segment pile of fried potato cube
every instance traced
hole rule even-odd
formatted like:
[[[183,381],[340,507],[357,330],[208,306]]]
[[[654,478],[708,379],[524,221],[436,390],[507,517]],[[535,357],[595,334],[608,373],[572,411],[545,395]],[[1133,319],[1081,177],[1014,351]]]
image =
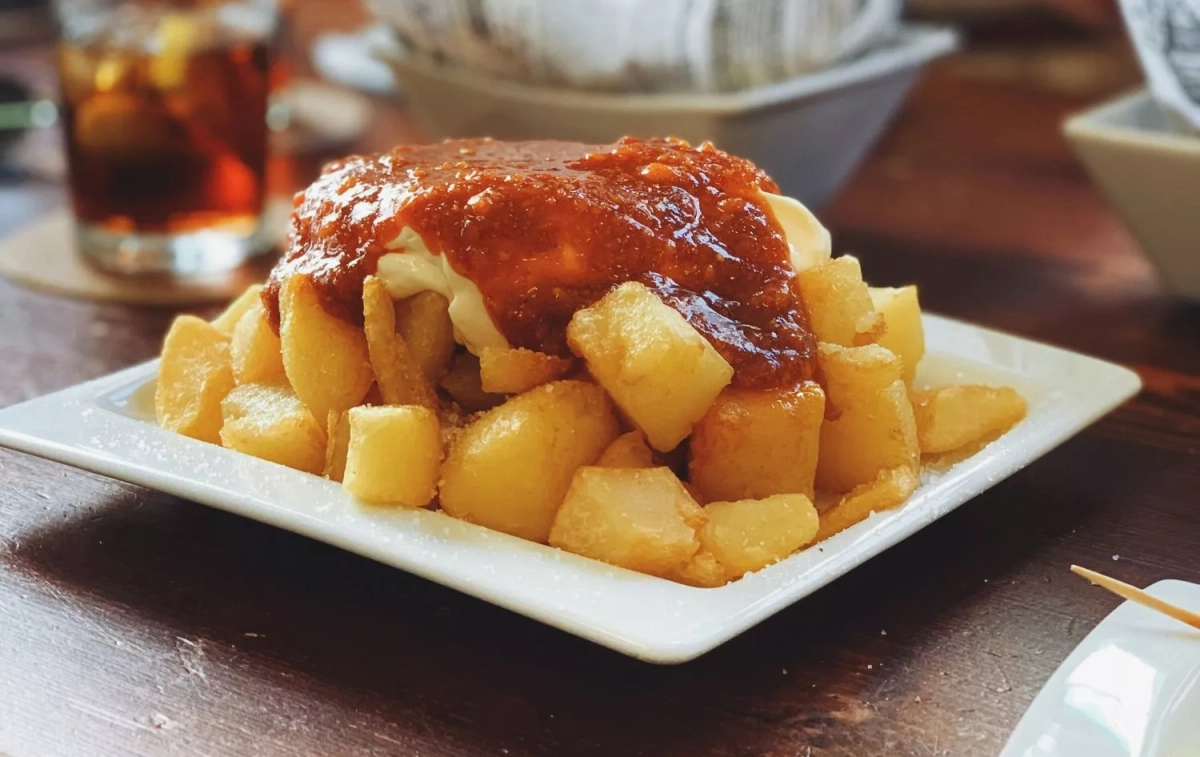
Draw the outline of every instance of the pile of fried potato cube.
[[[974,385],[919,389],[911,385],[925,346],[916,288],[874,289],[864,284],[857,259],[845,255],[800,272],[799,284],[819,346],[821,385],[811,381],[793,389],[754,391],[730,387],[734,370],[683,317],[640,283],[621,284],[593,306],[577,311],[566,332],[573,360],[520,349],[485,349],[477,358],[456,344],[445,298],[431,291],[394,302],[381,279],[368,277],[363,287],[364,325],[362,329],[325,311],[311,280],[295,274],[281,287],[279,335],[269,324],[257,287],[251,288],[212,323],[187,315],[177,318],[165,340],[156,390],[157,421],[167,429],[335,481],[363,503],[414,508],[436,506],[450,516],[636,571],[701,587],[715,587],[779,561],[876,513],[901,505],[916,490],[922,457],[968,455],[1025,417],[1025,401],[1011,388]]]

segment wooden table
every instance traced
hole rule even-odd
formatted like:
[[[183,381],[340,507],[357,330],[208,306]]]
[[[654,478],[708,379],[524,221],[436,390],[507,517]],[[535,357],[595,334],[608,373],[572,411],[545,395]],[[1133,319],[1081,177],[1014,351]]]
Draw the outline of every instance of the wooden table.
[[[195,504],[15,453],[0,450],[0,752],[13,757],[64,755],[612,755],[631,756],[994,755],[1052,670],[1117,601],[1066,572],[1071,562],[1094,566],[1141,585],[1168,577],[1200,581],[1200,313],[1164,297],[1131,239],[1090,186],[1058,134],[1060,120],[1083,103],[1034,92],[968,82],[937,71],[924,81],[886,139],[825,217],[841,250],[857,253],[875,283],[919,282],[924,304],[935,311],[1075,348],[1133,366],[1147,383],[1145,393],[1062,448],[829,587],[693,663],[667,669],[642,664],[462,595],[338,550]],[[0,284],[0,406],[13,403],[153,357],[172,312],[59,299]],[[0,232],[61,199],[56,190],[27,186],[0,192]],[[379,146],[404,116],[385,108],[366,147]]]

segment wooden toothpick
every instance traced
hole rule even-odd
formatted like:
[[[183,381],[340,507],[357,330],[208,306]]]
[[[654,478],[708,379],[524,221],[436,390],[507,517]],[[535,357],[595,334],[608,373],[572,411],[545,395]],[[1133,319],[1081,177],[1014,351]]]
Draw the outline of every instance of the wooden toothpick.
[[[1073,564],[1070,571],[1085,578],[1094,584],[1110,591],[1125,599],[1137,603],[1175,619],[1196,629],[1200,629],[1200,614],[1177,606],[1155,597],[1138,588],[1105,575]]]

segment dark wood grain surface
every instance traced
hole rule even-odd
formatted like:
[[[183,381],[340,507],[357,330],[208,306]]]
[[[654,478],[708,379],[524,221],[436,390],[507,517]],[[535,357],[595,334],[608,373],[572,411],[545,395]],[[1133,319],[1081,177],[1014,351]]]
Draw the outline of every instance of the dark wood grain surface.
[[[1044,93],[973,83],[936,70],[922,83],[885,141],[825,217],[839,249],[859,254],[873,282],[917,282],[929,309],[1099,355],[1134,367],[1147,383],[1142,395],[1055,452],[839,581],[695,662],[674,668],[651,667],[365,559],[212,509],[16,453],[0,450],[0,752],[11,757],[86,755],[612,755],[631,756],[994,755],[1055,666],[1117,602],[1066,572],[1072,562],[1096,567],[1139,585],[1165,578],[1200,579],[1200,312],[1164,297],[1131,239],[1088,183],[1058,133],[1060,120],[1086,103]],[[47,297],[0,282],[0,407],[153,357],[173,312]],[[28,182],[0,188],[0,233],[62,201],[57,187]],[[388,106],[361,148],[384,147],[405,116]],[[297,181],[312,167],[295,165]]]

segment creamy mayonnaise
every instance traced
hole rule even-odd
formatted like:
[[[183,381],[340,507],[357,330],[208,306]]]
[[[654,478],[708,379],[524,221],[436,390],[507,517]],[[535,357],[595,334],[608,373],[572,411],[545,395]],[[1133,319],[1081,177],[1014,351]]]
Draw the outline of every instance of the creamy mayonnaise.
[[[777,220],[783,229],[791,251],[791,261],[795,270],[799,272],[828,261],[831,257],[831,236],[829,232],[803,204],[791,197],[762,192],[762,197],[771,208]]]
[[[432,254],[418,234],[409,227],[404,227],[394,241],[385,246],[390,251],[379,258],[376,275],[383,281],[394,300],[405,298],[423,291],[435,291],[449,300],[449,316],[454,327],[456,340],[477,355],[486,347],[506,348],[508,344],[487,313],[481,292],[473,282],[455,271],[445,256]]]
[[[474,283],[454,270],[445,256],[433,254],[419,235],[409,227],[404,227],[394,241],[386,245],[387,252],[379,258],[376,275],[383,281],[394,300],[406,298],[423,291],[435,291],[449,300],[449,316],[454,327],[456,340],[475,355],[489,347],[506,348],[508,344],[487,313],[480,290]],[[831,238],[829,233],[805,206],[793,198],[762,192],[763,197],[783,229],[791,251],[791,262],[797,273],[829,260],[831,256]]]

